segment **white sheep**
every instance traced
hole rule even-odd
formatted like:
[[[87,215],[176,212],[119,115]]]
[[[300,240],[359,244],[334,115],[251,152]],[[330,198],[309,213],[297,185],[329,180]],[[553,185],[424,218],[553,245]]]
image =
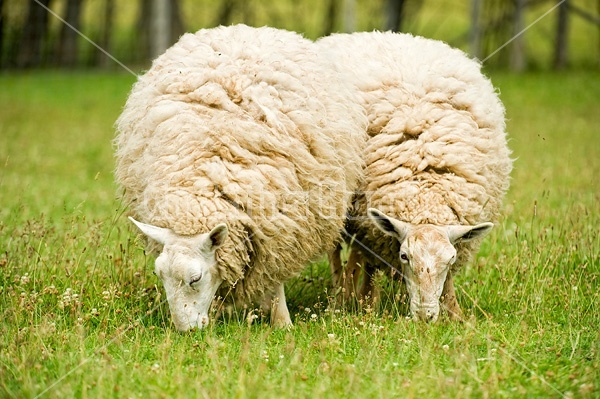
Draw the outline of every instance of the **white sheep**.
[[[134,86],[117,124],[116,151],[116,180],[122,188],[124,199],[142,232],[163,247],[155,263],[155,272],[163,282],[175,326],[180,331],[207,326],[209,307],[219,287],[238,301],[248,302],[274,294],[271,322],[276,326],[291,325],[282,283],[298,273],[312,259],[329,250],[339,238],[345,212],[362,171],[361,151],[366,139],[366,117],[356,98],[357,93],[342,81],[332,67],[319,55],[315,44],[297,34],[281,30],[236,25],[203,30],[185,35],[153,63],[151,68]]]
[[[490,231],[498,217],[503,197],[509,186],[509,176],[512,166],[505,133],[504,109],[491,83],[480,71],[480,63],[439,41],[403,34],[376,32],[365,32],[352,34],[338,34],[323,38],[317,42],[323,52],[335,60],[338,70],[357,86],[362,94],[362,103],[369,119],[369,138],[364,152],[365,170],[364,183],[353,201],[346,227],[352,250],[346,267],[343,272],[338,250],[330,258],[335,283],[344,287],[346,298],[353,292],[363,296],[371,291],[370,275],[375,268],[400,270],[407,285],[412,316],[428,321],[436,321],[440,311],[440,300],[452,319],[462,319],[462,312],[456,300],[452,277],[479,247],[480,238]],[[362,287],[358,287],[360,265],[364,270]]]

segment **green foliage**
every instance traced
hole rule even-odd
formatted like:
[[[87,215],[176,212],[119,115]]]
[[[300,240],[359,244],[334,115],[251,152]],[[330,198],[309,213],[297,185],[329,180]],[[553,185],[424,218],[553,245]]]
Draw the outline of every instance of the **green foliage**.
[[[485,241],[477,259],[456,278],[459,300],[469,320],[462,324],[446,322],[429,325],[407,321],[401,286],[384,276],[378,278],[381,298],[377,306],[361,302],[348,309],[337,307],[332,299],[327,262],[311,264],[301,276],[286,285],[294,326],[290,331],[273,330],[265,317],[249,322],[251,309],[215,309],[215,318],[206,330],[180,334],[172,326],[162,287],[150,270],[153,262],[124,218],[112,179],[112,128],[134,77],[93,73],[68,75],[51,73],[0,76],[0,327],[0,397],[212,397],[264,398],[411,397],[471,398],[500,397],[597,397],[600,393],[599,358],[600,200],[600,140],[596,134],[600,121],[600,79],[597,73],[566,74],[493,75],[507,109],[508,129],[516,162],[504,220]]]

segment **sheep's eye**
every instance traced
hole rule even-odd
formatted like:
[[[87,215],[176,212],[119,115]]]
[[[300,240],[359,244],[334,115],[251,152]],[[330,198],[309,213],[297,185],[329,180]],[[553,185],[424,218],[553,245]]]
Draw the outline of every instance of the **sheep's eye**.
[[[202,275],[200,274],[196,276],[194,276],[192,277],[189,283],[190,286],[192,286],[196,283],[200,281],[202,279]]]
[[[405,253],[401,253],[400,256],[401,261],[406,262],[410,261],[409,260],[408,255]]]

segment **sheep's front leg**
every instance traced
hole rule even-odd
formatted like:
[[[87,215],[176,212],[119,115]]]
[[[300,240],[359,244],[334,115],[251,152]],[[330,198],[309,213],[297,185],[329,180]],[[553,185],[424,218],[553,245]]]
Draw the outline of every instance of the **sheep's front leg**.
[[[343,270],[341,262],[341,250],[342,248],[339,242],[334,249],[334,250],[328,253],[328,258],[330,266],[333,283],[333,289],[336,291],[342,287],[342,280]]]
[[[277,288],[273,297],[271,301],[271,325],[277,328],[282,328],[291,327],[292,323],[286,301],[284,289],[284,285],[282,282]]]
[[[364,299],[370,297],[374,305],[375,300],[378,295],[375,291],[373,283],[373,276],[375,272],[375,268],[368,262],[364,262],[364,265],[362,265],[362,281],[359,292],[359,298]]]
[[[463,321],[464,319],[463,313],[458,303],[453,283],[452,273],[449,271],[444,285],[441,299],[442,303],[442,308],[446,310],[448,314],[449,319],[455,321]]]
[[[361,269],[361,265],[363,262],[362,255],[358,249],[354,245],[351,249],[346,266],[343,273],[343,280],[342,285],[344,293],[344,299],[348,300],[355,296],[359,296],[361,292],[359,290],[359,282]]]

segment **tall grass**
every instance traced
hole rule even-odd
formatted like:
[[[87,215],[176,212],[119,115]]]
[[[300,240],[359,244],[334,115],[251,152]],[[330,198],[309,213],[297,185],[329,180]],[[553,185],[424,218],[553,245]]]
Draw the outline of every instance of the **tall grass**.
[[[382,301],[376,308],[363,303],[352,310],[336,308],[331,296],[327,262],[316,262],[286,287],[295,327],[289,331],[273,330],[261,317],[251,323],[247,317],[252,308],[224,311],[206,330],[180,334],[173,329],[160,282],[151,274],[153,259],[144,254],[143,246],[122,216],[112,180],[112,124],[119,113],[133,79],[129,75],[43,73],[0,76],[0,397],[237,397],[241,398],[434,397],[450,398],[497,397],[596,397],[600,395],[599,359],[600,197],[600,140],[596,134],[600,121],[600,80],[595,72],[575,74],[494,75],[493,79],[507,107],[508,129],[516,160],[511,189],[506,200],[506,216],[485,241],[478,258],[457,277],[459,300],[469,319],[463,324],[444,322],[429,326],[407,320],[402,291],[396,283],[380,277]]]

